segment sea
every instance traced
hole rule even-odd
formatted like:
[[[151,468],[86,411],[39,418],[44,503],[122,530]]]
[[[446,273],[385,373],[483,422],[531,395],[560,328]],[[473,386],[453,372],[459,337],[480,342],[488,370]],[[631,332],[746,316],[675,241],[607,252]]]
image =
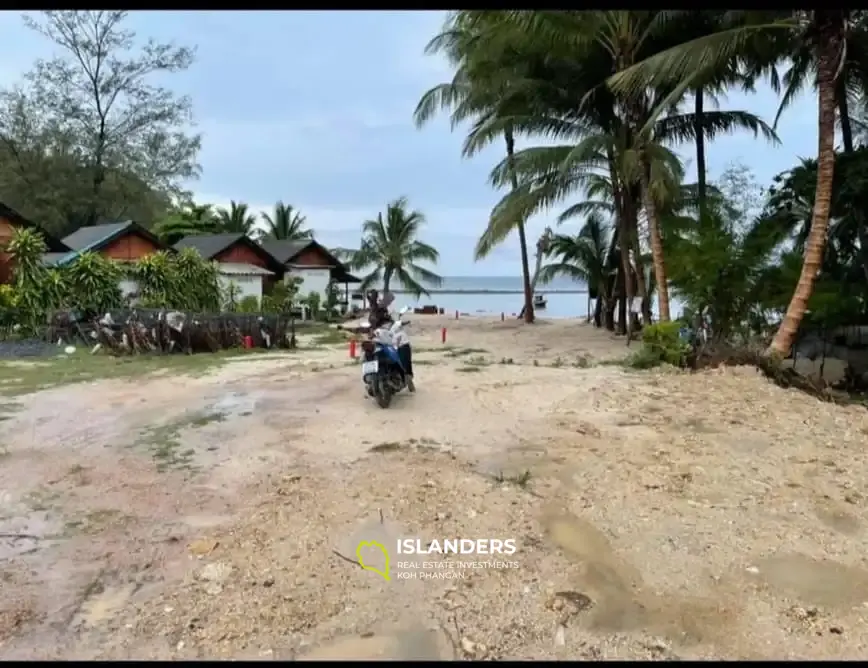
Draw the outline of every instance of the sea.
[[[393,284],[391,288],[395,294],[397,306],[419,307],[429,305],[444,308],[447,313],[458,311],[462,313],[484,315],[517,315],[523,304],[523,289],[521,277],[486,276],[449,276],[443,278],[440,287],[427,287],[428,295],[423,295],[418,299],[404,290],[400,284]],[[534,293],[544,295],[546,299],[546,307],[538,312],[539,317],[565,318],[586,317],[594,307],[593,299],[589,301],[587,287],[584,283],[565,278],[558,278],[545,285],[538,285]],[[678,317],[682,308],[674,299],[671,309],[673,317]]]

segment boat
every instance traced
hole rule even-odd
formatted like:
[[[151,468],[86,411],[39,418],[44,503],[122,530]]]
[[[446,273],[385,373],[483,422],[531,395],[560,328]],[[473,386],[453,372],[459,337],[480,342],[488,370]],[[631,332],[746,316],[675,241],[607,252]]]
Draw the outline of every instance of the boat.
[[[533,304],[534,308],[541,309],[546,308],[547,301],[544,295],[540,294],[534,295]]]

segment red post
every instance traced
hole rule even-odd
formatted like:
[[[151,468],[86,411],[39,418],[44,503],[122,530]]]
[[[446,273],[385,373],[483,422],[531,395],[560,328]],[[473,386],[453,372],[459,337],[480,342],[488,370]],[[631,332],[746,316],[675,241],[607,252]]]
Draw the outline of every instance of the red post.
[[[355,359],[356,357],[356,343],[357,343],[355,339],[351,339],[349,343],[349,354],[350,358]]]
[[[253,341],[252,336],[247,335],[249,336],[245,336],[243,340],[245,349],[252,349],[253,347]]]
[[[446,341],[447,331],[445,327],[444,327],[442,328],[441,329],[441,343],[445,344]]]

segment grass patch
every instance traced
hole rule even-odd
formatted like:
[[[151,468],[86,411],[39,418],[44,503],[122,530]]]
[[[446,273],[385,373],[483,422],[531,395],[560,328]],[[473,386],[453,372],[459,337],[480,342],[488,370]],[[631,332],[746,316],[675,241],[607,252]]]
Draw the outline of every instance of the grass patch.
[[[52,509],[57,501],[60,499],[60,493],[45,486],[38,486],[24,496],[24,501],[30,510],[38,512],[46,512]]]
[[[496,482],[503,483],[513,484],[525,489],[530,482],[532,476],[530,470],[526,470],[521,473],[513,475],[507,476],[506,477],[502,471],[495,477]]]
[[[369,448],[369,452],[383,454],[392,452],[403,451],[413,448],[422,451],[431,451],[439,449],[439,442],[433,439],[424,437],[420,438],[411,438],[404,442],[384,442],[373,446]]]
[[[64,533],[69,534],[82,534],[93,535],[101,532],[110,526],[124,524],[132,518],[121,511],[116,509],[100,509],[89,512],[78,518],[74,518],[66,521],[64,525]]]
[[[226,413],[220,412],[211,413],[202,415],[192,420],[188,423],[190,427],[202,427],[213,423],[226,421],[225,420],[227,416]]]
[[[192,463],[196,452],[194,448],[185,448],[180,437],[180,430],[187,428],[200,428],[212,423],[221,422],[226,419],[226,414],[221,412],[196,413],[182,417],[167,424],[149,430],[143,434],[136,444],[147,448],[155,462],[156,467],[159,472],[165,472],[171,469],[192,471],[193,467]]]
[[[476,373],[482,371],[482,367],[477,365],[476,366],[466,365],[456,369],[456,372],[467,373]]]
[[[456,357],[462,357],[470,355],[475,355],[486,354],[490,352],[486,349],[476,348],[457,348],[455,349],[450,349],[446,351],[446,356],[455,358]]]
[[[10,382],[0,385],[0,395],[11,396],[26,394],[53,387],[69,384],[106,379],[135,378],[162,371],[173,374],[190,375],[203,374],[221,366],[230,359],[246,356],[253,356],[261,352],[239,349],[234,349],[213,353],[201,353],[192,355],[176,354],[167,355],[147,354],[116,357],[108,355],[91,355],[86,352],[44,360],[23,363],[19,361],[12,363],[0,360],[0,374],[7,376]]]
[[[398,442],[385,442],[373,446],[369,448],[369,452],[376,453],[382,453],[395,452],[405,448],[405,444]]]

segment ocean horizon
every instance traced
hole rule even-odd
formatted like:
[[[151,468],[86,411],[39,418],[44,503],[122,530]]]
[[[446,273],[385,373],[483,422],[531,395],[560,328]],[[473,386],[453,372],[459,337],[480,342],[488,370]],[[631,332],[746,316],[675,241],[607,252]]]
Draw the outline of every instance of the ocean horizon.
[[[516,316],[523,306],[523,286],[521,276],[444,276],[439,287],[425,286],[429,294],[418,298],[407,292],[399,282],[394,282],[389,288],[396,296],[398,307],[405,305],[415,308],[434,305],[448,313],[458,312],[473,315],[493,315]],[[546,307],[537,310],[539,317],[569,318],[586,317],[594,307],[594,301],[589,299],[586,283],[565,278],[558,278],[544,285],[538,285],[534,292],[546,296]],[[679,316],[682,307],[676,299],[671,298],[673,316]],[[656,303],[652,309],[656,316]]]
[[[521,276],[444,276],[439,286],[424,285],[430,295],[440,294],[523,294],[523,282]],[[576,281],[566,278],[558,278],[544,285],[538,284],[535,292],[541,294],[555,293],[574,294],[587,293],[587,287],[585,283]],[[406,294],[406,290],[398,281],[394,281],[389,288],[396,294]]]

